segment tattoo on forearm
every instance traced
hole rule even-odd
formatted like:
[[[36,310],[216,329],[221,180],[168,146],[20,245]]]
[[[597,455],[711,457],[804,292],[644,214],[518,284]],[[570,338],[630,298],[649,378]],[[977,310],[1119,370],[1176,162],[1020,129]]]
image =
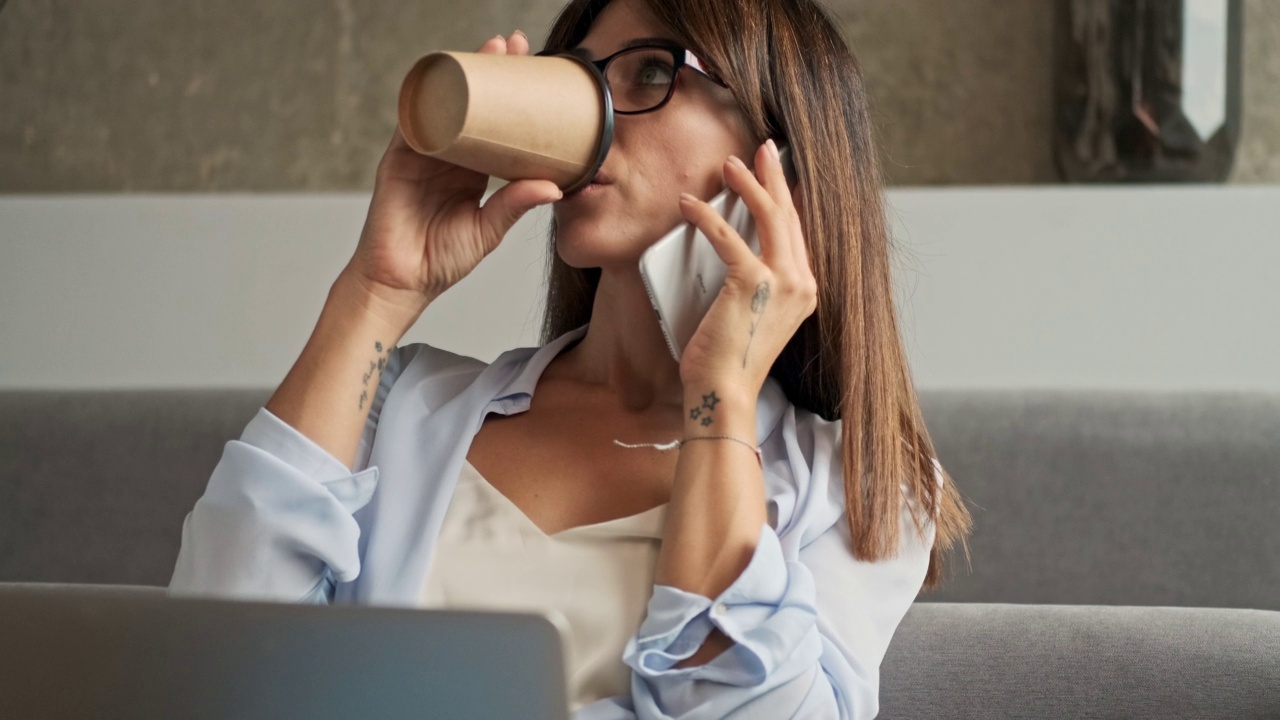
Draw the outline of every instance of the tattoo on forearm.
[[[743,368],[745,368],[751,342],[754,338],[754,334],[764,313],[769,297],[770,291],[768,282],[761,282],[757,286],[751,300],[751,310],[754,316],[751,327],[748,341],[743,358]]]
[[[361,393],[359,400],[359,409],[363,410],[367,401],[369,400],[369,383],[376,375],[380,375],[385,368],[390,355],[391,349],[387,347],[385,355],[383,355],[384,347],[380,341],[375,341],[374,349],[376,353],[379,353],[375,360],[370,361],[368,371],[363,374],[363,381],[365,388]]]
[[[713,390],[711,393],[702,396],[703,403],[690,409],[690,419],[699,420],[701,425],[705,427],[711,425],[713,421],[712,414],[716,406],[720,401]]]

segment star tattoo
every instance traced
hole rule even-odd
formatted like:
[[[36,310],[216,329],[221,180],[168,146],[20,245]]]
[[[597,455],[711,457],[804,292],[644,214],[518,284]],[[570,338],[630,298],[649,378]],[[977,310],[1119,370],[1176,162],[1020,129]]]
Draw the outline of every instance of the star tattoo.
[[[708,395],[703,395],[703,407],[705,407],[709,410],[714,410],[716,405],[721,400],[716,396],[714,390]]]

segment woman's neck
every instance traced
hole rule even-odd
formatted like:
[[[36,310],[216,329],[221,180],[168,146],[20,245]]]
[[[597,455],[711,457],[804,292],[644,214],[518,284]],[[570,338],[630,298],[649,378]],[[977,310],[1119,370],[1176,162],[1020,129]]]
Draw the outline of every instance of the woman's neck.
[[[583,338],[553,361],[554,373],[558,378],[583,384],[616,396],[625,409],[636,412],[668,406],[679,409],[683,401],[683,390],[679,375],[679,366],[670,353],[637,268],[623,270],[603,269],[595,296],[590,323]]]

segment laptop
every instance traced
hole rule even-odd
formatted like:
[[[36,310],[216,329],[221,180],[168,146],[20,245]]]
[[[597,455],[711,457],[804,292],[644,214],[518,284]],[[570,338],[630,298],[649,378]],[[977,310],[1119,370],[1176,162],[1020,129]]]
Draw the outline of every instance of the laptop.
[[[0,593],[0,719],[129,718],[137,720],[324,719],[378,718],[382,720],[445,718],[568,720],[563,616],[481,611],[313,605],[165,597],[162,593],[132,594],[108,590],[68,592],[51,589],[8,589]]]

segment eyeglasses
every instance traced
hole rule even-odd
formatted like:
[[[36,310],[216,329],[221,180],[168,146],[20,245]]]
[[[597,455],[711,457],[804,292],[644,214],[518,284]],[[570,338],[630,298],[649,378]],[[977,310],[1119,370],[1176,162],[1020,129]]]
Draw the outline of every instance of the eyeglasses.
[[[600,70],[608,85],[615,114],[632,115],[655,111],[665,105],[674,94],[677,74],[682,67],[689,67],[721,87],[728,86],[710,73],[692,52],[675,44],[659,45],[655,44],[628,48],[602,59],[588,62]],[[555,51],[543,50],[536,55],[560,54]],[[567,52],[581,57],[581,51],[576,49]]]

